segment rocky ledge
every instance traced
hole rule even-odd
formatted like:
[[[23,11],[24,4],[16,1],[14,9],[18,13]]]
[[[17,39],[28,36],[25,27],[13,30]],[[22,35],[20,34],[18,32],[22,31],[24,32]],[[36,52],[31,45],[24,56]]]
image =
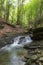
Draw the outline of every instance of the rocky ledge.
[[[0,48],[4,47],[5,45],[12,44],[14,41],[14,35],[12,35],[6,34],[8,35],[4,35],[3,37],[0,37]]]
[[[43,40],[39,41],[35,41],[31,44],[23,47],[26,49],[27,49],[27,55],[25,56],[24,57],[26,61],[25,60],[26,64],[24,65],[43,65]]]

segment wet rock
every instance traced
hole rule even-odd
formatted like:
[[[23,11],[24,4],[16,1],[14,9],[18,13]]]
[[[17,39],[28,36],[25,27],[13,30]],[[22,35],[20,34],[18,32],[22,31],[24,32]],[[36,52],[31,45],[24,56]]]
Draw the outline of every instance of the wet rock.
[[[40,57],[39,60],[41,62],[43,62],[43,57]]]
[[[26,49],[29,49],[29,45],[24,45],[25,50]]]
[[[37,55],[32,55],[31,58],[32,61],[38,60],[36,59],[38,58]]]
[[[22,59],[23,62],[27,62],[27,59],[25,58]]]
[[[28,60],[30,57],[31,56],[28,55],[24,56],[24,58]]]
[[[25,65],[31,65],[31,60],[29,58]]]
[[[11,44],[14,42],[13,37],[8,37],[10,36],[6,37],[0,37],[0,48],[1,48],[6,45]]]
[[[22,36],[20,39],[18,44],[20,44],[23,40],[24,38],[25,40],[25,36]]]
[[[27,61],[26,64],[27,65],[43,65],[43,40],[39,41],[38,39],[38,41],[34,41],[32,44],[28,45],[27,44],[24,48],[28,50],[27,53],[28,51],[28,56],[26,56]],[[28,57],[29,57],[29,58],[28,59]],[[31,63],[30,64],[30,62],[31,62]]]
[[[33,40],[43,40],[43,27],[39,27],[39,28],[32,29],[32,27],[29,31],[30,35]]]

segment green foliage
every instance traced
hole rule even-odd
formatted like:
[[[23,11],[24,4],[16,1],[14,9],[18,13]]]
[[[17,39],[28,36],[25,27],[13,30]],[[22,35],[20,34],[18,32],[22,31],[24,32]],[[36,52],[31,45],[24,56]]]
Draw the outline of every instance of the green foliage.
[[[0,0],[0,16],[6,20],[8,22],[14,25],[19,24],[20,24],[20,25],[25,27],[25,26],[30,28],[31,27],[36,27],[40,25],[41,23],[42,25],[42,22],[41,17],[43,20],[43,0],[29,0],[31,1],[26,4],[25,3],[24,5],[25,1],[28,1],[26,0]],[[40,22],[39,20],[40,18]]]

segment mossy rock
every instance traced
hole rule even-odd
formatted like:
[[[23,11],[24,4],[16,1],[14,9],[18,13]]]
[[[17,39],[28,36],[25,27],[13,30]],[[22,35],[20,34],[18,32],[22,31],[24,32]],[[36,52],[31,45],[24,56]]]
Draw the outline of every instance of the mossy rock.
[[[39,61],[43,61],[43,57],[41,57],[40,56]]]
[[[30,60],[29,58],[25,65],[36,65],[36,63],[35,62],[31,62],[31,58]]]
[[[31,60],[29,58],[25,65],[31,65]]]
[[[36,60],[38,58],[37,55],[32,55],[31,58],[32,61]]]

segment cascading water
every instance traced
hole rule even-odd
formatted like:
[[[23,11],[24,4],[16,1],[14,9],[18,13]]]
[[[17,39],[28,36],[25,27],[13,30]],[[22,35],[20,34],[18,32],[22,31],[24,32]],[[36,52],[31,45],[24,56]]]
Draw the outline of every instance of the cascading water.
[[[23,47],[23,46],[28,44],[32,42],[31,38],[28,36],[19,36],[14,39],[14,43],[10,45],[11,48],[15,47],[19,47],[17,46],[22,47]]]
[[[6,59],[4,59],[5,61],[1,63],[1,65],[6,65],[6,64],[4,64],[4,62],[7,63],[7,65],[23,65],[26,64],[21,59],[26,52],[26,50],[25,49],[23,49],[23,46],[26,45],[32,42],[31,38],[29,37],[29,35],[26,36],[18,36],[14,38],[14,42],[11,44],[10,45],[6,45],[5,47],[3,47],[0,49],[1,52],[0,53],[1,60],[0,61],[2,60],[2,57],[5,57],[6,55],[3,55],[3,53],[5,53],[6,54],[7,51],[8,55],[10,57],[6,58]],[[9,61],[6,61],[7,58]],[[2,53],[2,52],[4,52]],[[2,63],[3,63],[3,64]]]

